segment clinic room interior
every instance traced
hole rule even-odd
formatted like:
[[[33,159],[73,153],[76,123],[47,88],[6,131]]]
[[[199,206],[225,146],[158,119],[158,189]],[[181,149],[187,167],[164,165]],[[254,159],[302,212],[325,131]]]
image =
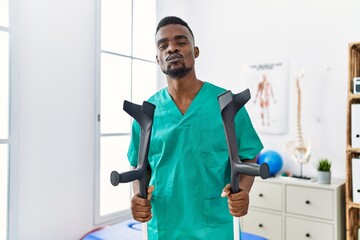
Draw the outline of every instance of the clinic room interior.
[[[193,31],[199,54],[195,61],[197,77],[205,82],[219,86],[236,94],[248,89],[251,97],[244,106],[264,147],[256,158],[256,164],[268,166],[269,177],[256,176],[249,197],[250,201],[247,214],[239,219],[243,240],[258,239],[287,240],[305,239],[360,240],[360,13],[360,0],[331,1],[319,0],[313,1],[259,0],[249,1],[179,0],[75,0],[71,1],[23,0],[0,0],[0,240],[143,239],[141,227],[126,223],[132,220],[131,210],[132,182],[121,183],[114,187],[110,180],[113,170],[119,173],[131,170],[127,154],[131,136],[133,118],[122,109],[125,100],[140,105],[160,89],[167,87],[166,79],[156,59],[155,32],[158,23],[164,16],[178,16],[187,22]]]

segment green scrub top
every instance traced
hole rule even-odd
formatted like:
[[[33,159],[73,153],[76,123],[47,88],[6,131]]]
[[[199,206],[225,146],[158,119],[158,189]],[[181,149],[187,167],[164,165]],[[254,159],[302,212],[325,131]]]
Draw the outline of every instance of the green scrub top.
[[[227,198],[220,197],[223,187],[230,182],[230,169],[228,157],[228,149],[217,96],[226,90],[209,83],[205,82],[184,115],[181,113],[169,94],[167,88],[161,90],[151,97],[148,101],[156,105],[151,139],[148,158],[152,173],[150,184],[155,186],[151,201],[153,218],[148,222],[148,234],[150,240],[197,240],[201,239],[214,240],[226,240],[233,239],[233,233],[232,216],[229,212]],[[262,150],[263,146],[244,107],[235,116],[235,126],[239,148],[240,159],[252,159]],[[134,121],[132,129],[132,136],[128,154],[130,164],[135,167],[137,165],[140,131],[139,125]]]

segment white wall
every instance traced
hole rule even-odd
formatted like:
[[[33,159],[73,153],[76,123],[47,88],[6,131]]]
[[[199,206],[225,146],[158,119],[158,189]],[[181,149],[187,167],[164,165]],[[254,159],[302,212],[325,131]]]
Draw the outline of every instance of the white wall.
[[[12,28],[14,35],[14,59],[13,84],[14,122],[13,127],[14,139],[11,168],[11,191],[10,240],[18,240],[79,239],[82,235],[93,228],[94,202],[94,144],[95,104],[94,100],[95,62],[95,1],[81,0],[35,0],[31,1],[17,0],[12,2],[13,11]]]
[[[332,175],[337,178],[345,178],[345,149],[346,117],[348,42],[360,42],[360,34],[358,30],[360,2],[356,0],[332,1],[319,0],[313,1],[296,0],[292,1],[283,0],[269,1],[265,0],[243,1],[232,0],[222,1],[214,1],[202,0],[192,1],[158,0],[159,5],[163,6],[159,12],[159,18],[168,15],[177,15],[187,21],[195,34],[196,42],[200,49],[200,56],[197,61],[197,74],[200,79],[220,85],[236,92],[240,92],[239,75],[239,69],[242,64],[257,63],[264,63],[282,60],[287,60],[289,64],[289,89],[290,93],[289,128],[288,134],[282,135],[261,135],[266,150],[272,149],[281,153],[284,159],[284,169],[299,175],[299,166],[284,153],[284,147],[287,142],[295,138],[295,91],[294,78],[303,68],[307,73],[301,82],[303,95],[302,106],[302,121],[304,138],[312,140],[313,150],[310,162],[304,166],[304,175],[315,176],[316,172],[314,166],[316,160],[322,157],[329,157],[333,162]],[[179,4],[187,8],[176,8]]]

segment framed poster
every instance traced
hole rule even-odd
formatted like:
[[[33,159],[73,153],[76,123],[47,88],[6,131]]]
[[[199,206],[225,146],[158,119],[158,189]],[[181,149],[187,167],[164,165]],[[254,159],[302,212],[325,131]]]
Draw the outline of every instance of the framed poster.
[[[240,74],[242,83],[245,88],[249,88],[251,93],[251,100],[246,104],[246,108],[248,111],[255,128],[259,133],[280,134],[284,134],[288,132],[288,108],[289,80],[288,67],[286,62],[270,62],[270,63],[247,65],[241,68],[242,73]]]

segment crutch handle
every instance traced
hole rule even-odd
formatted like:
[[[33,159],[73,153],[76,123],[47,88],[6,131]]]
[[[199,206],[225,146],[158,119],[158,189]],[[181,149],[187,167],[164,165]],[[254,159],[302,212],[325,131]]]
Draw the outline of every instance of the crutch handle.
[[[112,171],[110,176],[110,180],[112,185],[116,186],[120,183],[131,182],[138,179],[140,190],[139,194],[141,198],[147,198],[147,185],[148,185],[146,176],[147,174],[147,168],[149,167],[148,158],[148,154],[150,142],[154,113],[156,106],[148,102],[144,101],[143,105],[139,105],[132,103],[128,101],[124,101],[123,109],[138,122],[141,128],[140,139],[140,144],[138,152],[138,160],[136,169],[127,172],[119,173],[116,171]]]
[[[243,174],[251,176],[259,176],[264,179],[268,178],[270,175],[269,171],[269,167],[267,163],[264,163],[260,165],[255,163],[234,163],[232,169],[231,190],[232,193],[236,193],[240,191],[239,183],[240,175],[241,174]]]
[[[116,171],[112,171],[111,174],[111,183],[113,186],[117,186],[120,183],[125,183],[134,181],[140,179],[142,174],[140,171],[141,170],[131,170],[131,171],[120,173],[119,173]]]
[[[244,163],[240,160],[238,150],[238,145],[236,137],[235,127],[234,120],[236,114],[251,98],[249,89],[247,89],[242,92],[233,95],[231,91],[227,91],[219,95],[218,98],[219,103],[227,142],[231,169],[231,192],[236,193],[240,191],[239,184],[240,174],[243,174],[253,176],[259,176],[264,179],[270,177],[269,166],[265,163],[259,165],[255,163]]]

